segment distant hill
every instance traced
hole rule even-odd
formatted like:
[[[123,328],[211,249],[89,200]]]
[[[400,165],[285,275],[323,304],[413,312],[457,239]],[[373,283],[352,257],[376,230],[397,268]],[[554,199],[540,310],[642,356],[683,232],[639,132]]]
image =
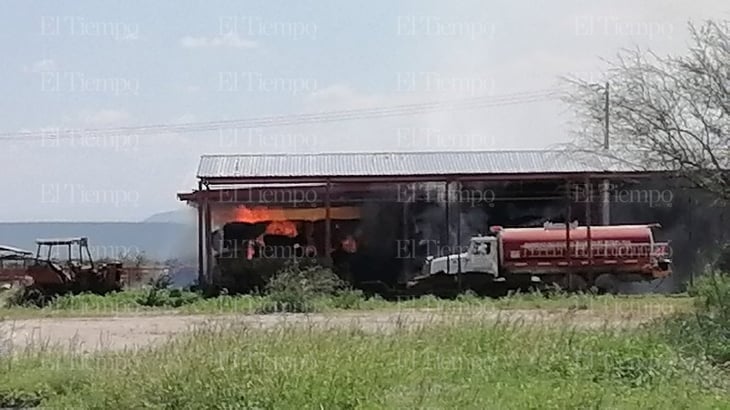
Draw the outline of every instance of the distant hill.
[[[158,213],[154,214],[143,221],[146,223],[150,222],[159,223],[173,223],[195,225],[197,222],[197,215],[195,210],[191,208],[185,208],[176,210]]]
[[[13,246],[33,251],[36,249],[35,240],[39,238],[48,238],[85,236],[89,238],[89,246],[94,258],[117,258],[124,255],[133,257],[141,253],[152,259],[159,260],[174,258],[185,260],[194,260],[196,253],[196,228],[195,224],[168,222],[9,222],[0,223],[0,244]],[[149,219],[168,215],[172,221],[177,211],[156,215]]]

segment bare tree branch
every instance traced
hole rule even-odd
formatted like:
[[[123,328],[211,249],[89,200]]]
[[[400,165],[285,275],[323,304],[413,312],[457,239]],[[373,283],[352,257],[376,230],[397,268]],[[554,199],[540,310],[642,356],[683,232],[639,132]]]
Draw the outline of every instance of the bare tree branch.
[[[678,56],[661,56],[649,50],[633,49],[622,50],[613,61],[609,62],[608,78],[610,82],[609,122],[610,150],[603,148],[605,111],[603,98],[606,87],[575,78],[565,79],[572,89],[564,98],[574,111],[577,122],[573,148],[600,155],[642,170],[668,171],[684,178],[695,186],[708,191],[725,201],[730,200],[730,71],[730,23],[726,21],[708,21],[700,26],[689,25],[692,42],[686,55]]]

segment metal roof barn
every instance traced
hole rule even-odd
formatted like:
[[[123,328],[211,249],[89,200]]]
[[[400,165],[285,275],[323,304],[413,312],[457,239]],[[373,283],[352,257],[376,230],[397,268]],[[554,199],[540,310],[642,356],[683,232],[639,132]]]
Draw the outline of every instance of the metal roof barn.
[[[370,180],[389,180],[393,177],[426,180],[434,177],[438,181],[450,176],[455,177],[509,175],[513,176],[522,175],[543,175],[633,173],[639,171],[624,164],[618,163],[602,156],[573,151],[543,150],[519,151],[386,152],[366,153],[269,154],[219,155],[206,155],[201,157],[197,175],[202,181],[212,183],[235,183],[276,181],[280,182],[336,180],[353,181],[363,178]]]
[[[324,241],[326,247],[324,254],[330,256],[332,236],[330,208],[349,200],[364,202],[383,198],[400,203],[406,203],[400,196],[400,188],[413,182],[442,185],[446,193],[454,185],[485,182],[500,183],[550,181],[558,185],[566,185],[561,196],[566,197],[566,215],[570,215],[569,185],[574,182],[585,183],[602,180],[601,219],[605,225],[609,223],[610,208],[608,197],[609,181],[623,178],[644,177],[657,173],[638,169],[601,155],[569,150],[512,150],[503,151],[356,152],[324,153],[205,155],[201,157],[197,173],[198,190],[178,194],[179,199],[195,205],[198,210],[198,251],[200,283],[208,283],[214,265],[211,208],[216,207],[231,207],[243,203],[265,203],[270,206],[281,205],[268,197],[300,191],[316,194],[316,203],[326,209]],[[586,211],[586,221],[590,226],[590,212]],[[446,198],[445,215],[448,215],[449,202]]]

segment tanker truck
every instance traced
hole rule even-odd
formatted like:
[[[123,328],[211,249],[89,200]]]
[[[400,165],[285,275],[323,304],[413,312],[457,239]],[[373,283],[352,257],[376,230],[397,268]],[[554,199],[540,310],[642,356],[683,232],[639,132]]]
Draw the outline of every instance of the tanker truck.
[[[668,242],[655,242],[652,230],[660,225],[578,226],[577,222],[569,224],[547,222],[543,227],[515,228],[491,227],[488,235],[472,237],[465,252],[437,257],[427,257],[421,274],[409,281],[408,288],[420,287],[425,282],[438,282],[438,287],[443,287],[445,283],[452,283],[462,289],[471,289],[479,293],[492,287],[513,289],[531,287],[538,285],[557,285],[566,290],[583,291],[594,287],[603,292],[615,293],[620,282],[635,282],[667,277],[671,272],[670,247]]]

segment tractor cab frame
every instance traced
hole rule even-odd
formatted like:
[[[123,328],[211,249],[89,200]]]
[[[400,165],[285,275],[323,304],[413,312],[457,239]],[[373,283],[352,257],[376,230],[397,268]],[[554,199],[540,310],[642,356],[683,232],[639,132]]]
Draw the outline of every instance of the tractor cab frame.
[[[36,261],[44,261],[54,263],[59,263],[58,253],[54,253],[54,249],[66,248],[66,255],[65,262],[70,266],[83,269],[94,270],[94,262],[88,246],[88,239],[85,237],[77,237],[75,238],[49,239],[40,239],[36,240],[37,247],[36,256]]]

